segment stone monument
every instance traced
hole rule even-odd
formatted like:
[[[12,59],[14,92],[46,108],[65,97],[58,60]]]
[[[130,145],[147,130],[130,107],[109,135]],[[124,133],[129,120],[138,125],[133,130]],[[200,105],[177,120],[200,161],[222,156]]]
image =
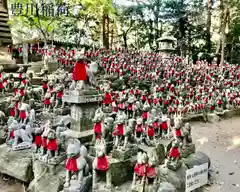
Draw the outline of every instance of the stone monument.
[[[84,90],[74,90],[70,91],[65,91],[63,98],[63,102],[66,102],[71,104],[71,117],[75,120],[75,124],[72,126],[72,130],[78,132],[80,132],[88,130],[92,130],[93,125],[92,120],[94,116],[95,110],[96,110],[98,106],[98,102],[102,99],[102,96],[97,94],[89,95],[84,94]]]
[[[175,49],[174,45],[177,40],[177,39],[171,36],[164,36],[160,38],[157,41],[158,44],[159,42],[159,51],[162,55],[162,58],[165,59],[169,59],[174,51],[175,51]]]

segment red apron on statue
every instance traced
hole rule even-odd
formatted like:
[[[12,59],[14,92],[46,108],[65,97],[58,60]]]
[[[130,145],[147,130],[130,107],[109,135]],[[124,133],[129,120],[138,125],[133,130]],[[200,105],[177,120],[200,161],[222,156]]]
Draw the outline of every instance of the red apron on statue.
[[[86,65],[84,62],[85,61],[80,61],[76,62],[75,66],[74,66],[72,75],[72,79],[76,81],[82,80],[86,81],[84,80],[87,80]]]

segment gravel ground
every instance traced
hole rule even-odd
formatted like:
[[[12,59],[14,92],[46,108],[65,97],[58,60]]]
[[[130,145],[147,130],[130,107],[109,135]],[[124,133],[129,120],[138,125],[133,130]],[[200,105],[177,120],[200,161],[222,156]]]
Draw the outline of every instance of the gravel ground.
[[[212,175],[211,180],[212,185],[204,187],[204,192],[240,192],[240,128],[238,127],[240,124],[240,118],[232,118],[232,119],[221,121],[215,124],[203,123],[192,123],[193,127],[192,132],[194,141],[196,142],[197,149],[206,153],[211,159],[211,167],[210,174]],[[1,177],[0,180],[0,192],[24,192],[22,184],[5,178]],[[115,190],[127,192],[129,189],[130,181],[128,184],[120,187]]]

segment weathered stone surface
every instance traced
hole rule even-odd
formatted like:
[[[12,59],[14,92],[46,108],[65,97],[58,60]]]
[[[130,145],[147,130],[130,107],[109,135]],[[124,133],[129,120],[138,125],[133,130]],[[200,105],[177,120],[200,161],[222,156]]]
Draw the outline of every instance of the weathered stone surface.
[[[122,184],[127,181],[132,180],[133,176],[133,169],[135,165],[136,159],[136,158],[129,159],[124,161],[119,161],[118,159],[110,158],[109,159],[109,169],[112,179],[112,184],[116,186],[118,186],[121,184]]]
[[[162,184],[161,182],[157,192],[177,192],[177,191],[174,185],[170,183],[166,182],[162,182]]]
[[[130,148],[127,147],[123,152],[123,150],[115,149],[112,150],[112,157],[121,161],[127,160],[128,159],[132,157],[133,156],[137,155],[138,150],[137,146],[133,146]]]
[[[34,178],[29,185],[29,186],[27,191],[30,192],[59,192],[63,187],[65,176],[65,169],[63,164],[57,165],[59,166],[48,165],[44,163],[37,160],[33,162],[33,166]]]
[[[0,172],[4,174],[8,175],[15,178],[19,180],[27,183],[31,181],[33,177],[32,170],[32,154],[31,150],[13,151],[12,151],[10,147],[5,144],[4,144],[0,146]]]
[[[92,140],[93,134],[93,130],[89,130],[80,132],[72,130],[66,130],[63,134],[67,136],[67,137],[71,137],[79,139],[81,142],[82,143],[90,142]]]
[[[189,114],[191,115],[186,115],[188,116],[183,117],[183,121],[185,122],[194,121],[204,121],[204,115],[202,114]]]
[[[78,186],[78,181],[76,180],[71,180],[70,183],[70,187],[68,188],[63,188],[65,189],[61,192],[89,192],[90,190],[90,188],[92,184],[92,175],[90,175],[83,178],[83,183],[80,189],[78,189],[79,185]]]
[[[165,146],[161,143],[159,143],[155,146],[157,147],[152,147],[144,145],[138,145],[138,147],[140,151],[148,153],[149,152],[154,152],[152,153],[156,154],[156,156],[158,160],[158,164],[162,164],[165,158]]]
[[[189,146],[181,151],[181,155],[183,158],[187,158],[187,157],[195,152],[195,144],[193,144]]]
[[[4,144],[6,140],[7,136],[7,134],[5,130],[4,129],[0,129],[0,144]]]
[[[207,113],[207,121],[211,123],[214,123],[219,121],[220,119],[221,118],[217,115],[213,113],[209,113],[208,115]]]
[[[236,111],[234,110],[224,110],[222,117],[223,118],[230,118],[236,115]]]
[[[180,189],[184,189],[185,187],[185,176],[187,168],[188,167],[184,164],[182,164],[182,166],[176,171],[169,170],[165,165],[160,165],[159,168],[160,177],[163,182],[167,182],[171,183],[175,186],[177,190]]]
[[[200,151],[196,151],[196,152],[192,154],[189,156],[187,157],[189,158],[183,158],[182,160],[183,162],[189,169],[194,167],[195,166],[200,165],[206,163],[210,164],[209,165],[210,168],[211,161],[209,157],[204,153]]]

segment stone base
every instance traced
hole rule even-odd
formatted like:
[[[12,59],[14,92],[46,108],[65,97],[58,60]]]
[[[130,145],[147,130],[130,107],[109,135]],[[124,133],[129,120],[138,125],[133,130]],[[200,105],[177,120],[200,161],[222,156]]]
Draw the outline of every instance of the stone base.
[[[143,191],[143,187],[145,187],[141,184],[135,184],[132,188],[131,192],[142,192]]]
[[[117,159],[111,158],[109,158],[109,169],[111,177],[111,181],[114,186],[118,186],[128,181],[132,180],[133,176],[133,169],[135,165],[136,161],[136,157],[134,158],[128,159],[124,161],[121,161]]]
[[[44,163],[37,160],[35,161],[33,161],[33,165],[32,166],[34,174],[34,178],[29,185],[27,191],[36,192],[40,191],[43,192],[58,192],[61,190],[64,183],[65,179],[66,172],[64,166],[60,164],[60,165],[55,166]]]
[[[211,123],[214,123],[219,121],[220,119],[220,117],[214,113],[209,113],[211,114],[207,114],[207,121]]]
[[[96,189],[92,189],[92,192],[113,192],[114,191],[112,187],[111,188],[107,188],[106,183],[102,181],[98,181],[100,182],[97,182],[97,186]]]
[[[175,186],[170,183],[166,182],[164,182],[160,183],[160,184],[157,192],[177,192],[176,188],[175,187]]]
[[[179,189],[183,189],[185,188],[185,184],[186,170],[189,169],[185,166],[187,165],[182,164],[182,165],[177,171],[173,171],[169,169],[164,165],[159,166],[159,172],[161,180],[161,182],[167,182],[173,184],[177,190],[178,191]]]
[[[62,155],[51,158],[48,159],[46,155],[40,156],[42,155],[38,155],[38,160],[42,162],[47,163],[50,165],[57,165],[64,161],[66,158],[67,157],[66,154],[62,154]]]
[[[89,130],[80,132],[72,130],[67,130],[62,133],[67,137],[70,137],[79,139],[82,142],[80,143],[84,143],[92,141],[93,133],[94,133],[93,130]]]
[[[71,180],[70,182],[70,186],[66,188],[63,188],[65,189],[61,192],[86,192],[90,191],[90,187],[92,183],[92,176],[88,176],[86,177],[85,178],[84,176],[82,185],[79,189],[79,184],[77,180]]]
[[[159,143],[155,146],[157,147],[151,147],[144,145],[138,145],[139,150],[148,154],[150,152],[154,154],[155,154],[157,161],[158,159],[158,164],[160,164],[164,162],[165,156],[165,146],[162,144]]]
[[[182,149],[181,154],[181,155],[183,158],[187,158],[187,157],[195,152],[195,144],[190,144],[192,145],[188,146],[184,149]]]
[[[32,180],[33,175],[32,170],[32,154],[31,150],[13,151],[12,151],[10,147],[5,144],[4,144],[0,146],[0,172],[4,174],[8,175],[17,179],[23,182],[28,183]]]
[[[12,150],[15,151],[21,150],[28,149],[32,148],[32,144],[27,142],[23,142],[15,146],[12,145]]]
[[[112,150],[112,157],[121,161],[123,161],[132,157],[133,156],[137,155],[138,150],[137,146],[132,146],[131,148],[127,147],[126,148],[123,152],[123,150],[115,149]]]
[[[173,171],[177,171],[182,165],[182,161],[180,160],[176,161],[172,162],[174,161],[168,161],[167,166],[167,168]]]

